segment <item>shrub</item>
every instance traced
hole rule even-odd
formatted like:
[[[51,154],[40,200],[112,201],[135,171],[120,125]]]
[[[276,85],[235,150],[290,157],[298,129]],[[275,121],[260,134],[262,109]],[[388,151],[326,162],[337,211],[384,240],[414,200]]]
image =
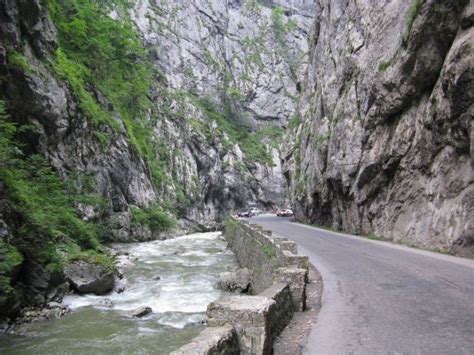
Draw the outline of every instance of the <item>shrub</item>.
[[[4,303],[14,292],[11,279],[13,270],[20,265],[23,261],[23,255],[13,246],[6,244],[4,241],[0,240],[0,305]]]
[[[7,59],[9,66],[16,68],[25,72],[29,74],[31,74],[33,71],[26,58],[21,54],[15,51],[9,51],[7,55]]]
[[[131,208],[132,216],[132,222],[135,227],[138,227],[144,225],[149,227],[152,232],[157,233],[166,231],[174,227],[176,223],[174,219],[159,206],[154,204],[144,209],[136,208]]]
[[[19,238],[15,238],[15,245],[22,254],[37,258],[43,265],[58,264],[60,259],[55,250],[55,246],[70,240],[84,250],[97,249],[99,245],[95,224],[83,221],[79,218],[75,210],[75,202],[86,197],[67,193],[66,185],[45,159],[38,155],[24,156],[15,136],[17,128],[13,123],[9,122],[5,110],[5,103],[0,100],[0,166],[0,190],[5,198],[20,217],[17,221]]]

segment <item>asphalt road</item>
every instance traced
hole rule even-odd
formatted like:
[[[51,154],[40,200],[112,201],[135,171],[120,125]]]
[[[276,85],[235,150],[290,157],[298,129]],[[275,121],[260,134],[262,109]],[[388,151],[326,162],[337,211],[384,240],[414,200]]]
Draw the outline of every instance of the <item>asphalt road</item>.
[[[305,350],[305,354],[395,354],[474,354],[474,261],[405,247],[384,242],[346,235],[290,222],[285,218],[267,216],[252,217],[250,221],[298,243],[301,254],[308,255],[310,261],[321,273],[324,285],[322,308],[315,326],[311,332]]]

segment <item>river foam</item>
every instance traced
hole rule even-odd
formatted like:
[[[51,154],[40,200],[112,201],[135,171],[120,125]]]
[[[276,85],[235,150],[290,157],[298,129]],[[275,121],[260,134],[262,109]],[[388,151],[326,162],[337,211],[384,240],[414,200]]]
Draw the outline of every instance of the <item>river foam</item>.
[[[86,352],[101,353],[151,353],[166,354],[192,339],[202,328],[201,324],[208,304],[222,296],[223,292],[214,288],[219,274],[237,267],[235,256],[228,250],[220,232],[187,235],[168,240],[129,244],[117,244],[112,246],[121,256],[122,271],[127,281],[127,287],[121,294],[114,292],[104,296],[84,295],[72,295],[65,297],[64,302],[73,312],[59,320],[28,325],[22,338],[9,338],[5,347],[0,346],[1,353],[19,352],[26,353],[82,353]],[[151,307],[153,313],[141,319],[127,317],[127,312],[140,307]]]

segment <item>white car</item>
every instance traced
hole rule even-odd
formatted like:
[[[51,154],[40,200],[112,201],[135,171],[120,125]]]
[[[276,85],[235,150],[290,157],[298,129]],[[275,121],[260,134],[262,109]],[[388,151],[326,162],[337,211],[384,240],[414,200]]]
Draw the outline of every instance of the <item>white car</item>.
[[[280,217],[293,217],[293,211],[290,209],[281,209],[283,210],[278,210],[276,215]]]
[[[256,216],[262,213],[262,211],[260,209],[256,208],[251,208],[250,211],[253,216]]]

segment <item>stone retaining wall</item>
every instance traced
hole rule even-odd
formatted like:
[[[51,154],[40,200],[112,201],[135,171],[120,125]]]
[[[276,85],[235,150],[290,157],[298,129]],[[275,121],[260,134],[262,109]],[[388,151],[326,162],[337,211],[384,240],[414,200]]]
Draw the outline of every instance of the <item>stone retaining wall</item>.
[[[276,282],[289,284],[295,309],[299,311],[303,311],[305,307],[305,291],[308,273],[308,257],[297,255],[297,244],[284,238],[273,236],[271,232],[263,230],[260,226],[249,224],[229,217],[226,223],[224,233],[225,238],[228,242],[230,248],[236,256],[241,267],[245,267],[252,271],[252,279],[250,292],[253,294],[258,294]]]
[[[171,355],[212,354],[271,354],[273,350],[273,343],[276,338],[290,321],[295,311],[304,311],[306,295],[305,291],[308,274],[308,258],[296,255],[298,245],[284,238],[274,237],[271,232],[262,230],[259,226],[251,225],[233,218],[229,218],[226,224],[224,234],[231,249],[235,254],[241,267],[247,267],[252,272],[250,295],[227,296],[212,303],[208,306],[206,314],[208,327],[190,343],[175,351]]]

